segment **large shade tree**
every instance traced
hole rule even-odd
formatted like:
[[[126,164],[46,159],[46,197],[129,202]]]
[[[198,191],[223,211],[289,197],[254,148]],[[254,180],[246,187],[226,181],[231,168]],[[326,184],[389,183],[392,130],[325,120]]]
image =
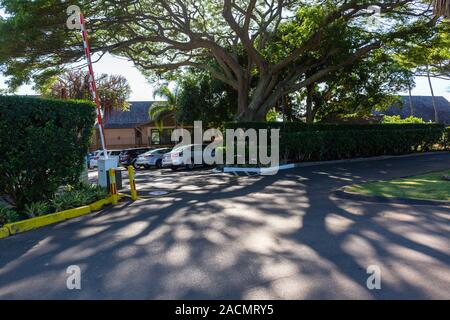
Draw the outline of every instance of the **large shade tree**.
[[[236,90],[238,103],[236,119],[263,119],[270,108],[285,95],[299,90],[353,63],[373,50],[382,47],[394,39],[412,40],[416,35],[438,21],[430,5],[419,0],[393,0],[389,1],[369,0],[204,0],[162,0],[80,1],[44,0],[34,1],[0,0],[7,14],[0,22],[0,64],[7,75],[12,76],[10,84],[14,87],[33,78],[36,82],[60,71],[62,66],[82,58],[83,52],[79,34],[66,28],[66,9],[69,4],[79,4],[87,18],[93,51],[101,53],[110,52],[130,59],[147,75],[159,75],[185,67],[189,67],[207,70],[213,76]],[[346,28],[358,28],[365,31],[364,36],[355,38],[351,46],[340,47],[340,41],[322,41],[329,38],[339,40],[341,30]],[[376,5],[381,12],[384,20],[376,29],[367,27],[368,18],[373,17],[378,11],[367,8]],[[208,62],[212,60],[216,62],[214,68]]]

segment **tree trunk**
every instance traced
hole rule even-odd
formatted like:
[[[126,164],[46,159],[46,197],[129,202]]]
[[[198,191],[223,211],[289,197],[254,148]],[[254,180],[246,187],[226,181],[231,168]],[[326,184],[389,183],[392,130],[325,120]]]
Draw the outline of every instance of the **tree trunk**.
[[[414,116],[413,104],[412,102],[411,87],[412,86],[408,85],[409,98],[410,114],[412,116]]]
[[[249,100],[248,85],[246,81],[242,80],[241,80],[239,84],[238,93],[238,109],[236,119],[242,121],[250,120],[251,116],[249,106],[248,104]]]
[[[430,87],[432,98],[432,102],[434,110],[435,116],[435,123],[438,123],[439,121],[438,112],[435,99],[434,92],[432,85],[430,73],[428,64],[426,67],[427,73],[428,82]]]
[[[308,85],[306,89],[307,90],[306,107],[306,122],[308,123],[312,123],[314,119],[313,116],[312,108],[313,100],[313,89],[314,91],[313,85]]]

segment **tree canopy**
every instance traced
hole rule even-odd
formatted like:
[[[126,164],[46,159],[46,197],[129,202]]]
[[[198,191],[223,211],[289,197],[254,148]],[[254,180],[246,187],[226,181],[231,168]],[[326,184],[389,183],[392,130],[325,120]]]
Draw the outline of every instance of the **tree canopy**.
[[[86,17],[93,52],[108,52],[128,58],[148,76],[162,75],[186,67],[204,70],[236,91],[238,104],[236,119],[263,119],[268,111],[285,95],[302,89],[354,63],[374,50],[381,48],[389,48],[393,43],[406,42],[420,42],[427,30],[438,22],[439,18],[434,15],[430,3],[414,0],[375,1],[371,0],[207,0],[153,0],[89,1],[85,0],[77,2]],[[71,1],[51,0],[28,1],[0,0],[7,14],[0,22],[0,63],[6,75],[12,76],[9,84],[14,87],[33,78],[37,82],[61,71],[62,66],[82,58],[83,52],[79,34],[66,28],[66,10]],[[382,22],[374,27],[368,25],[373,17]],[[355,36],[349,42],[344,35],[356,31]],[[374,10],[369,6],[378,6],[381,16]],[[206,63],[213,60],[214,64]]]
[[[68,71],[58,76],[49,78],[46,82],[41,84],[37,89],[44,97],[53,98],[64,99],[93,100],[92,94],[89,85],[89,73],[86,71],[77,70],[75,71]],[[128,99],[131,92],[131,89],[127,81],[123,76],[115,75],[100,74],[96,75],[97,93],[99,100],[104,112],[110,112],[114,109],[120,109],[125,110],[129,108]]]

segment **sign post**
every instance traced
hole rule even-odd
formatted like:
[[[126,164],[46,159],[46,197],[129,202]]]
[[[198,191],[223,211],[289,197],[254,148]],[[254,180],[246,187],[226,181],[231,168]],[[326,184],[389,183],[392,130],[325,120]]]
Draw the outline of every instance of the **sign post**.
[[[92,63],[86,27],[85,26],[84,15],[80,12],[79,20],[82,34],[83,38],[83,44],[86,58],[89,71],[89,85],[94,101],[96,105],[97,115],[97,121],[99,128],[102,146],[103,151],[105,159],[108,159],[107,151],[106,146],[106,138],[105,140],[103,121],[99,99],[97,94],[97,90],[93,68]]]

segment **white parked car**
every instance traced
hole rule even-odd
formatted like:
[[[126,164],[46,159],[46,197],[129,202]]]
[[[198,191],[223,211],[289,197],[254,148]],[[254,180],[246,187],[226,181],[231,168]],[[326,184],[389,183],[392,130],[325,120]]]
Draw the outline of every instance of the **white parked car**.
[[[207,145],[199,145],[201,146],[200,150],[196,150],[196,149],[194,144],[190,144],[173,149],[171,152],[164,154],[162,161],[162,166],[168,168],[169,166],[172,170],[176,170],[182,167],[186,168],[190,170],[194,169],[194,167],[199,165],[202,166],[204,165],[203,156],[203,152]],[[202,164],[194,164],[195,157],[199,152],[201,153],[197,156],[202,158]],[[212,151],[211,155],[214,156],[214,151]]]
[[[97,150],[96,152],[95,150],[93,157],[90,159],[89,168],[94,168],[98,167],[98,159],[101,157],[103,157],[103,150]],[[108,150],[107,153],[108,153],[108,157],[118,157],[121,151],[119,150]]]
[[[164,154],[170,152],[172,148],[158,148],[160,149],[155,149],[142,154],[138,156],[138,157],[135,164],[137,167],[143,167],[147,169],[151,167],[161,168],[162,166],[162,161]]]

